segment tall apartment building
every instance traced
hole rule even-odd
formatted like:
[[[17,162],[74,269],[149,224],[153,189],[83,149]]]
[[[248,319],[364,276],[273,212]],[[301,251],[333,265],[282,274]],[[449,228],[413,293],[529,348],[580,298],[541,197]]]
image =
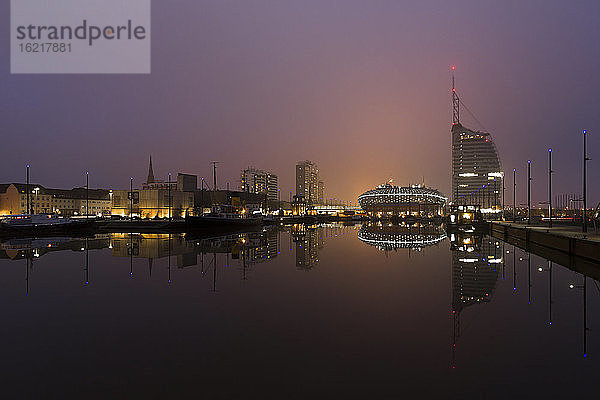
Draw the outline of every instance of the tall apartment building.
[[[267,199],[273,201],[278,201],[278,179],[277,175],[265,171],[252,168],[248,168],[241,171],[240,186],[242,192],[267,195]]]
[[[316,164],[307,160],[298,162],[296,166],[296,195],[304,197],[308,205],[309,204],[323,204],[323,190],[320,194],[319,185],[319,172]],[[323,183],[320,187],[324,187]],[[321,198],[318,197],[321,193]]]

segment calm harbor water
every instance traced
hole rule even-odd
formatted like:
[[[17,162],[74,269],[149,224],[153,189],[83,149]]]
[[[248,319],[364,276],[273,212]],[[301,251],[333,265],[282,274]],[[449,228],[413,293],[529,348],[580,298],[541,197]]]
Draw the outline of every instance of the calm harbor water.
[[[492,238],[468,234],[447,237],[442,228],[433,226],[333,225],[306,228],[301,226],[207,239],[178,235],[114,234],[85,239],[59,238],[9,241],[0,244],[0,273],[2,366],[0,373],[5,398],[79,397],[86,398],[165,398],[188,397],[235,398],[504,398],[563,398],[595,394],[595,378],[600,370],[600,291],[597,281]]]

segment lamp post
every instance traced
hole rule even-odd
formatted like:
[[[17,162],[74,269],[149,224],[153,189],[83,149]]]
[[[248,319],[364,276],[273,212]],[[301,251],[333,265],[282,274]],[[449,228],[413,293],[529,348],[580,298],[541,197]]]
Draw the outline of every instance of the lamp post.
[[[130,177],[130,220],[134,219],[133,218],[132,209],[133,211],[133,196],[134,198],[133,191],[133,177]]]
[[[497,180],[498,179],[494,178],[494,213],[496,216],[497,207],[498,209],[497,200],[497,193],[498,195],[497,186]],[[496,218],[495,216],[494,219]]]
[[[532,286],[531,281],[531,254],[529,253],[527,253],[528,269],[528,304],[531,305],[531,290]]]
[[[583,289],[583,357],[587,357],[587,331],[589,330],[587,327],[587,279],[586,275],[582,274],[583,280],[583,285],[576,285],[572,283],[569,286],[570,289]]]
[[[29,186],[30,166],[31,165],[27,164],[26,169],[26,197],[27,207],[26,214],[30,214],[31,213],[30,206],[30,199]]]
[[[39,212],[39,203],[38,199],[39,189],[40,191],[39,187],[36,187],[34,190],[36,196],[35,197],[35,204],[32,206],[34,214],[35,214],[35,207],[33,206],[37,205],[38,207],[38,214]]]
[[[484,209],[485,207],[485,184],[483,184],[481,190],[481,209]]]
[[[513,222],[516,222],[516,168],[514,168],[513,171]]]
[[[201,205],[202,209],[201,213],[203,216],[204,210],[204,181],[205,181],[204,177],[202,177],[201,182]]]
[[[213,166],[213,179],[214,191],[218,190],[217,189],[217,163],[219,162],[214,161],[212,162]]]
[[[502,213],[502,220],[505,220],[505,189],[504,174],[502,174]]]
[[[552,269],[553,265],[552,261],[548,260],[548,266],[547,268],[539,267],[538,270],[540,272],[548,272],[549,276],[548,281],[548,323],[550,327],[552,324],[552,302],[553,304],[552,297]]]
[[[531,179],[532,181],[531,174],[531,160],[528,160],[528,183],[527,194],[528,214],[528,223],[530,226],[531,222]]]
[[[486,184],[482,185],[482,199],[483,197],[482,205],[485,210],[486,207],[486,203],[487,199],[486,192]]]
[[[86,171],[86,219],[88,218],[89,214],[89,173],[90,172]]]
[[[552,226],[552,172],[553,174],[552,167],[552,150],[550,147],[548,150],[548,193],[549,215],[549,228],[553,227]]]
[[[587,157],[586,141],[587,131],[583,130],[583,222],[582,231],[587,233],[587,162],[591,159]]]

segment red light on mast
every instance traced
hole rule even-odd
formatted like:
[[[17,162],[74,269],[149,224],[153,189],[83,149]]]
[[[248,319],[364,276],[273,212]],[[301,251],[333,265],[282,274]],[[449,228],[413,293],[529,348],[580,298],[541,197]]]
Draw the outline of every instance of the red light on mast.
[[[455,70],[455,66],[453,64],[451,67],[452,70]]]

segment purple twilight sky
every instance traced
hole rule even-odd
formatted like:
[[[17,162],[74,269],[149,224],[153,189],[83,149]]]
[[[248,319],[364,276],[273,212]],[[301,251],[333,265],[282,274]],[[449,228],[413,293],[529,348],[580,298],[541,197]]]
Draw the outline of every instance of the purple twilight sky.
[[[32,181],[52,187],[82,186],[88,168],[93,187],[126,188],[132,175],[138,184],[147,174],[148,155],[152,153],[156,177],[165,178],[169,170],[211,177],[210,161],[219,160],[219,185],[224,188],[226,179],[238,188],[240,168],[251,165],[278,174],[284,200],[294,185],[294,162],[309,158],[317,163],[326,186],[326,196],[355,201],[358,194],[391,178],[400,185],[424,181],[448,194],[450,185],[450,65],[455,64],[458,92],[486,130],[491,131],[507,174],[518,168],[518,202],[525,201],[525,171],[527,159],[533,160],[534,202],[545,200],[547,147],[554,148],[555,193],[581,193],[581,130],[588,129],[590,204],[600,201],[600,23],[600,1],[400,1],[396,0],[211,1],[186,0],[154,1],[152,13],[152,73],[148,75],[11,75],[9,55],[9,0],[1,1],[0,11],[5,21],[0,41],[0,128],[2,135],[1,182],[24,181],[26,162],[32,165]],[[464,125],[482,128],[464,112]]]

